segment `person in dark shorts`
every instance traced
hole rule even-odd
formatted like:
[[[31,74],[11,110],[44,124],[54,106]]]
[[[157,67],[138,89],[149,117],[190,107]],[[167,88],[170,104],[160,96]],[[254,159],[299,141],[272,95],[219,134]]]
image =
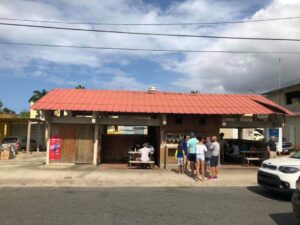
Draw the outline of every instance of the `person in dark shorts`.
[[[196,138],[194,133],[192,132],[190,136],[191,137],[188,141],[187,143],[188,149],[188,159],[190,162],[190,171],[192,174],[192,175],[196,174],[194,173],[195,171],[195,164],[197,159],[196,156],[196,149],[197,145],[199,142],[197,138]]]
[[[212,138],[212,143],[210,147],[212,154],[210,162],[211,170],[211,177],[208,179],[216,179],[218,174],[219,159],[220,155],[220,146],[218,142],[217,143],[217,138],[218,137],[214,136]]]
[[[205,167],[206,177],[210,177],[211,176],[210,171],[211,173],[210,168],[210,162],[212,154],[212,152],[210,148],[212,141],[211,143],[211,138],[209,137],[207,137],[205,143],[205,144],[207,148],[207,152],[205,152]]]
[[[184,169],[187,170],[188,166],[188,160],[189,162],[188,157],[188,152],[187,139],[186,135],[184,135],[182,140],[181,143],[182,146],[184,151]]]
[[[184,169],[184,156],[185,154],[183,148],[181,144],[178,144],[178,146],[175,152],[175,157],[177,161],[178,169],[178,173],[182,174],[184,170],[183,167]]]

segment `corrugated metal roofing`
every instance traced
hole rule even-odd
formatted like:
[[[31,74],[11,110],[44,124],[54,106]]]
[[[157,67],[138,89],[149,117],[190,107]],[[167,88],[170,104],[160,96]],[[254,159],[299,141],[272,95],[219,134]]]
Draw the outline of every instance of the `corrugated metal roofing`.
[[[106,90],[67,89],[54,89],[34,104],[31,108],[38,110],[62,110],[85,111],[112,112],[145,113],[187,114],[268,114],[281,113],[293,115],[293,113],[260,95],[226,94],[199,94],[163,92],[159,92],[152,93],[140,91]]]

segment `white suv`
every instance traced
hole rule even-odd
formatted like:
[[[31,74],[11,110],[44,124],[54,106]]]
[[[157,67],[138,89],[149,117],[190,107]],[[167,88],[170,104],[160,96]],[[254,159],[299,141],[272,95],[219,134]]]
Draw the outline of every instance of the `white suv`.
[[[290,192],[296,190],[296,182],[300,174],[300,151],[290,156],[292,157],[282,158],[270,159],[263,161],[262,166],[259,168],[257,178],[258,184],[266,188],[279,191],[283,191]]]

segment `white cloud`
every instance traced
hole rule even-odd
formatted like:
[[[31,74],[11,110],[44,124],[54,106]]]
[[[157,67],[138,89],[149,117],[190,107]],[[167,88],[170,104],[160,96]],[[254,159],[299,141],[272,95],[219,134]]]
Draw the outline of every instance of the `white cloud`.
[[[177,72],[182,72],[184,76],[173,82],[175,86],[191,88],[211,92],[248,92],[252,90],[261,91],[269,90],[278,86],[278,70],[279,66],[278,59],[281,58],[283,83],[289,83],[289,81],[299,78],[298,68],[299,55],[288,55],[272,54],[268,55],[244,54],[239,54],[235,55],[229,54],[214,54],[187,54],[184,60],[180,61],[173,61],[173,65],[168,62],[167,68]],[[229,26],[218,35],[226,36],[270,37],[293,38],[300,38],[300,31],[298,28],[300,25],[299,19],[294,21],[267,22],[263,23],[252,23],[233,25]],[[252,51],[300,51],[299,43],[256,41],[248,41],[242,40],[238,41],[226,40],[220,40],[207,45],[205,49]],[[294,16],[298,15],[300,11],[300,1],[293,1],[275,0],[264,9],[259,10],[252,18],[257,19]]]
[[[182,74],[180,78],[171,80],[168,89],[172,88],[183,90],[197,89],[207,92],[246,92],[250,90],[265,90],[276,86],[278,71],[278,57],[282,58],[283,83],[298,78],[298,55],[243,55],[221,54],[183,54],[180,60],[170,54],[158,53],[104,51],[54,48],[23,47],[17,46],[0,46],[0,68],[17,71],[20,75],[24,69],[33,63],[45,64],[51,63],[66,67],[72,65],[92,68],[96,71],[101,71],[109,74],[108,67],[111,63],[125,66],[135,59],[145,59],[154,61],[162,66],[166,70],[170,70]],[[15,17],[28,19],[53,20],[86,21],[139,23],[163,23],[192,21],[211,21],[240,19],[254,1],[248,3],[236,1],[212,1],[198,0],[174,1],[166,10],[150,4],[146,4],[141,0],[136,1],[124,0],[95,0],[85,1],[81,0],[35,1],[27,1],[12,0],[0,2],[0,17]],[[215,40],[188,38],[152,37],[108,34],[85,32],[78,32],[8,27],[0,26],[0,39],[5,41],[39,43],[140,48],[187,49],[265,51],[287,51],[300,50],[297,43],[275,42],[264,42],[221,40]],[[195,27],[189,26],[178,27],[174,26],[124,27],[112,26],[103,28],[136,31],[171,33],[208,34],[241,36],[256,36],[300,38],[299,20],[288,20],[290,21],[241,24],[236,25]],[[300,2],[296,0],[275,0],[264,8],[259,10],[253,15],[245,15],[249,18],[258,19],[277,17],[298,16],[300,9]],[[143,89],[144,85],[131,74],[117,72],[112,69],[110,79],[97,76],[90,76],[95,85],[110,88]],[[61,77],[60,80],[53,77],[47,81],[63,84],[67,81],[66,77]],[[83,25],[79,27],[92,28],[96,26]]]
[[[129,74],[121,70],[115,68],[111,68],[107,67],[109,68],[103,68],[94,75],[89,79],[89,84],[96,88],[112,89],[131,90],[144,90],[148,87],[146,85],[138,81],[136,78]]]

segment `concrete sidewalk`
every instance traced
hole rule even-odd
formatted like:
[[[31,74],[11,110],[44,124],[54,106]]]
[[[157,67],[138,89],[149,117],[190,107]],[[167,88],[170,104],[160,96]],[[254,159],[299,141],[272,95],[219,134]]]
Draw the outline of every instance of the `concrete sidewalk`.
[[[221,168],[220,171],[219,178],[215,180],[211,180],[203,182],[199,181],[197,182],[187,175],[178,174],[173,170],[153,169],[155,170],[131,169],[116,167],[118,168],[101,166],[97,167],[84,165],[66,166],[45,166],[42,161],[19,162],[0,161],[0,187],[162,187],[197,186],[251,186],[256,185],[256,178],[257,168],[245,168],[233,169]]]

